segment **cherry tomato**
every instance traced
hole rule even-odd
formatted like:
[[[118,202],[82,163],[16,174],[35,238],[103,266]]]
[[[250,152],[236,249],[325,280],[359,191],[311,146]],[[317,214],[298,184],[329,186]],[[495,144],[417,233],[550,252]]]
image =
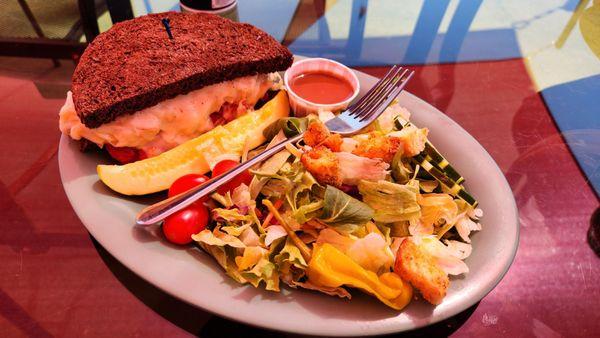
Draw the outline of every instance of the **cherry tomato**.
[[[225,194],[226,192],[231,191],[243,183],[249,185],[252,179],[252,176],[249,171],[244,171],[236,177],[227,183],[219,187],[217,191],[221,194]],[[230,170],[230,169],[239,165],[239,162],[232,160],[227,159],[219,162],[214,166],[211,177],[214,178]]]
[[[198,233],[207,227],[209,216],[207,208],[203,205],[198,203],[194,203],[186,208],[177,212],[166,218],[162,227],[165,237],[171,242],[177,244],[184,245],[192,242],[191,236]]]
[[[134,162],[148,158],[146,154],[143,150],[130,147],[115,147],[109,144],[106,144],[105,147],[111,157],[117,161],[121,164],[125,164]]]
[[[172,197],[181,193],[189,190],[194,187],[202,184],[211,179],[205,175],[193,174],[189,174],[181,177],[176,180],[171,186],[168,191],[168,197]],[[206,199],[201,200],[207,200]]]

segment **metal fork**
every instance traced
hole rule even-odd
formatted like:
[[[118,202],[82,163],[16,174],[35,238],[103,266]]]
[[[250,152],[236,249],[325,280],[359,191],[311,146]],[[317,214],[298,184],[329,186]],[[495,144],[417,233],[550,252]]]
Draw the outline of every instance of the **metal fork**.
[[[381,80],[358,101],[336,117],[324,123],[328,129],[343,136],[347,136],[357,133],[379,117],[391,102],[403,89],[415,72],[395,65],[391,68]],[[256,164],[263,161],[282,150],[287,144],[294,143],[302,139],[303,133],[285,140],[262,152],[248,161],[244,162],[220,176],[192,189],[145,208],[136,216],[136,223],[140,225],[151,225],[184,208],[215,191],[219,187],[232,179],[242,172],[249,169]]]

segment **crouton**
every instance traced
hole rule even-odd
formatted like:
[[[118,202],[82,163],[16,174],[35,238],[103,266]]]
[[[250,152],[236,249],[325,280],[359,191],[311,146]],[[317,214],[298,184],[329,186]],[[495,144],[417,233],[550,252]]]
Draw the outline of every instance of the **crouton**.
[[[309,123],[304,134],[304,141],[306,145],[313,147],[319,145],[328,138],[331,134],[325,125],[319,120],[314,120]]]
[[[339,152],[343,141],[339,134],[331,134],[327,128],[322,122],[318,120],[313,120],[308,126],[305,132],[304,136],[304,140],[305,144],[309,146],[314,147],[321,145],[326,147],[335,152]]]
[[[433,256],[423,250],[410,239],[406,239],[400,244],[395,263],[394,271],[399,274],[401,278],[410,282],[414,287],[420,291],[424,299],[435,305],[441,303],[446,294],[447,289],[449,285],[449,279],[447,275],[437,264]]]
[[[353,151],[353,154],[373,159],[381,159],[387,163],[391,163],[392,160],[397,151],[402,148],[403,142],[398,137],[389,137],[378,132],[370,132],[367,138],[359,139],[356,147]]]
[[[420,129],[412,125],[410,125],[405,127],[401,130],[392,132],[388,134],[388,137],[392,137],[397,138],[402,142],[403,146],[403,156],[408,157],[412,157],[420,153],[424,150],[427,141],[428,129],[426,128],[422,128]]]
[[[343,141],[341,135],[337,134],[333,134],[329,136],[322,142],[322,145],[328,148],[332,151],[335,152],[340,152]]]
[[[333,152],[324,146],[320,146],[304,153],[301,158],[301,162],[305,167],[316,179],[320,184],[327,184],[338,187],[342,186],[342,179],[339,161]]]

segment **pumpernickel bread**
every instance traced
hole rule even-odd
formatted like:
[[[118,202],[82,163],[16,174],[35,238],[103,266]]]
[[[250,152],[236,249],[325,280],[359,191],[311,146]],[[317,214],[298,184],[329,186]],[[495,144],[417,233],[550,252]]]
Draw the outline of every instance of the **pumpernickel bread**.
[[[286,70],[292,63],[293,57],[289,50],[263,31],[249,24],[238,23],[211,14],[168,12],[148,15],[116,24],[108,31],[99,35],[85,50],[73,75],[72,84],[73,101],[80,120],[91,129],[112,121],[121,115],[130,114],[176,96],[213,84],[244,76]],[[161,19],[168,18],[173,39],[169,38]]]

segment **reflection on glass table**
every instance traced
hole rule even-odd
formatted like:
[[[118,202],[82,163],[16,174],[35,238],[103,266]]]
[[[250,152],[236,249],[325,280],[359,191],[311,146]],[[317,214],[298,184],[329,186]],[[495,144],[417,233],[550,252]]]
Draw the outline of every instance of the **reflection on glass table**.
[[[586,242],[593,214],[598,215],[600,182],[600,119],[598,114],[600,82],[598,1],[488,1],[302,0],[290,1],[238,0],[239,19],[261,27],[298,54],[333,58],[380,78],[392,63],[402,63],[417,72],[407,90],[431,103],[460,124],[485,147],[506,175],[518,204],[521,227],[521,241],[516,260],[504,280],[476,306],[436,326],[406,335],[505,336],[594,336],[599,330],[600,260]],[[4,112],[0,146],[0,209],[4,218],[0,225],[0,330],[6,336],[154,335],[215,337],[228,335],[280,337],[284,334],[249,327],[223,319],[178,301],[136,276],[91,239],[72,209],[61,187],[56,156],[58,146],[57,111],[64,102],[78,53],[61,55],[40,55],[48,58],[0,58],[0,111]],[[26,1],[45,35],[52,36],[44,23],[57,22],[68,28],[77,14],[73,1],[62,22],[58,5]],[[178,1],[132,0],[131,16],[178,9]],[[104,5],[96,16],[99,31],[104,31],[127,13],[111,15]],[[11,21],[10,29],[33,29],[20,11],[24,26]],[[13,7],[22,12],[18,1]]]

